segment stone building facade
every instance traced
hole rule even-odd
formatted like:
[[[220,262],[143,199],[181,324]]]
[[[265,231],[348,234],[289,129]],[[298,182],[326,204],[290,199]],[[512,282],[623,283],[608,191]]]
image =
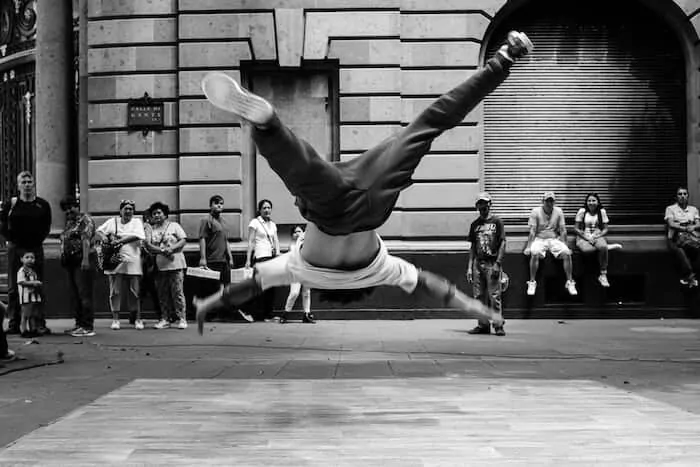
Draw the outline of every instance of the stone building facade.
[[[88,177],[84,188],[89,211],[103,216],[114,213],[121,198],[135,199],[139,208],[158,198],[174,208],[189,235],[195,233],[198,218],[206,211],[209,195],[220,192],[226,199],[227,216],[235,228],[233,241],[242,240],[258,199],[272,198],[278,223],[289,224],[300,221],[288,196],[256,153],[243,127],[205,102],[199,82],[209,70],[222,70],[273,101],[288,122],[331,159],[343,160],[354,156],[406,125],[430,100],[459,82],[481,65],[500,25],[537,1],[469,0],[336,0],[172,0],[126,1],[96,0],[88,3]],[[458,127],[439,138],[415,175],[416,183],[400,197],[397,208],[382,232],[387,238],[406,241],[462,239],[473,216],[473,195],[488,185],[484,175],[484,106],[480,106]],[[695,196],[700,191],[697,146],[697,11],[700,1],[628,2],[652,9],[678,33],[687,71],[687,126],[684,130],[686,180]],[[165,130],[146,135],[126,130],[126,101],[146,93],[165,102]],[[539,193],[532,190],[531,201],[537,203]]]
[[[500,93],[473,111],[461,125],[437,139],[381,232],[392,249],[458,281],[463,277],[466,231],[475,214],[473,203],[477,191],[490,189],[509,220],[512,290],[507,306],[520,308],[526,266],[521,254],[526,234],[524,205],[536,206],[543,187],[556,189],[567,211],[580,204],[580,196],[604,179],[602,194],[612,198],[609,211],[620,213],[613,234],[636,254],[664,253],[661,213],[655,218],[658,207],[669,203],[677,184],[688,184],[696,205],[700,200],[700,96],[698,41],[700,0],[623,0],[612,5],[600,1],[558,2],[541,0],[75,0],[73,10],[82,9],[79,128],[85,128],[78,140],[77,179],[84,208],[101,220],[116,213],[120,199],[134,199],[139,210],[156,200],[165,201],[192,238],[212,193],[226,197],[226,218],[233,227],[231,242],[241,252],[246,241],[246,227],[260,198],[270,198],[275,206],[273,217],[283,226],[302,222],[288,193],[256,152],[245,127],[207,103],[200,88],[201,78],[210,70],[224,71],[275,104],[284,120],[332,161],[354,157],[408,123],[425,105],[479,68],[511,27],[522,27],[538,39],[542,53],[529,60]],[[145,94],[164,103],[164,129],[145,134],[127,129],[127,102]],[[587,84],[603,97],[598,127],[579,117],[577,94]],[[569,168],[552,173],[543,162],[577,146],[564,144],[580,136],[584,147]],[[53,186],[45,180],[55,167],[36,163],[40,192],[58,199],[71,183]],[[593,70],[582,85],[565,81],[572,60],[582,67],[600,66],[601,81]],[[672,37],[654,56],[644,56],[643,36]],[[597,144],[613,152],[584,166],[588,149]],[[391,295],[364,307],[401,306]],[[538,70],[554,69],[555,80],[544,86]],[[582,15],[614,18],[608,23],[585,22]],[[570,126],[560,130],[546,125],[560,119]],[[570,174],[557,186],[558,175],[575,169],[584,175]],[[65,128],[50,129],[55,140]],[[551,13],[550,23],[536,22]],[[531,143],[533,135],[548,144]],[[665,73],[663,66],[673,67],[674,73]],[[620,271],[632,268],[630,259]]]

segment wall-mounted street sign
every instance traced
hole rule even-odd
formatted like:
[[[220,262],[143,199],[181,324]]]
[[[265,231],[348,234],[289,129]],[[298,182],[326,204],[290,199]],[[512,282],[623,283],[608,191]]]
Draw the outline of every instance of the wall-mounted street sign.
[[[162,131],[164,124],[164,105],[162,101],[154,100],[145,92],[143,97],[138,99],[131,99],[128,104],[127,127],[129,131],[142,131],[144,137],[151,131]]]

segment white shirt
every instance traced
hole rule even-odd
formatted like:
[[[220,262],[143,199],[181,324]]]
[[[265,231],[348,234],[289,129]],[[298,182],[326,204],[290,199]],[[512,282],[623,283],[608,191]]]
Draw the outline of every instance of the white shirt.
[[[256,258],[268,258],[272,256],[272,250],[275,246],[275,242],[277,237],[277,229],[276,224],[272,221],[263,221],[261,217],[258,216],[250,221],[249,226],[249,230],[254,228],[254,254]]]
[[[298,248],[293,248],[287,253],[267,262],[259,263],[255,266],[264,290],[274,287],[292,284],[298,282],[311,289],[340,290],[359,289],[377,286],[395,286],[399,287],[408,293],[412,293],[416,288],[418,280],[418,269],[412,264],[400,258],[388,254],[387,248],[379,236],[379,250],[372,263],[363,268],[349,271],[317,267],[310,264],[304,260]]]
[[[145,234],[143,224],[141,219],[134,217],[126,224],[123,224],[120,217],[107,219],[97,230],[106,235],[118,233],[118,238],[122,238],[128,236],[135,236],[141,241],[135,241],[122,245],[120,252],[122,257],[122,261],[117,268],[111,271],[105,271],[106,275],[117,274],[142,275],[141,252],[141,243],[145,238]]]
[[[599,230],[602,230],[603,226],[598,225],[598,214],[592,214],[584,208],[580,208],[577,213],[575,218],[575,222],[584,224],[584,231],[587,233],[592,234]],[[603,224],[609,224],[609,219],[607,215],[606,211],[604,208],[600,210],[600,212]]]
[[[151,231],[151,243],[162,248],[171,247],[179,241],[186,238],[186,234],[181,226],[176,222],[165,221],[160,227],[152,226]],[[172,259],[160,254],[156,255],[156,262],[159,271],[166,271],[186,269],[187,266],[184,253],[181,251],[173,254]]]
[[[681,208],[676,202],[675,204],[668,206],[665,211],[664,220],[668,221],[670,219],[678,222],[682,226],[693,224],[698,220],[700,220],[700,214],[697,208],[691,205],[687,205],[685,209]]]

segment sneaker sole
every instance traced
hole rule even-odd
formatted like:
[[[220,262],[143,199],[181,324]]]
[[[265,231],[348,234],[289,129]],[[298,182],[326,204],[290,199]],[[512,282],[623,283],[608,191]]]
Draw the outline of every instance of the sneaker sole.
[[[519,42],[519,46],[524,48],[526,51],[525,55],[531,53],[534,48],[534,45],[527,35],[523,32],[517,32],[516,34],[516,38]]]
[[[271,105],[264,99],[243,89],[234,79],[223,73],[217,72],[213,72],[206,75],[203,79],[201,85],[203,91],[208,100],[215,106],[219,108],[235,114],[252,123],[258,125],[263,125],[271,119],[274,113]]]

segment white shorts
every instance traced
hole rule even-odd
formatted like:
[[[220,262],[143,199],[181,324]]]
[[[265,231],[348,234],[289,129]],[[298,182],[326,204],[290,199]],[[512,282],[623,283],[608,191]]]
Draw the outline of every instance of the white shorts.
[[[530,247],[531,255],[536,255],[544,258],[549,251],[556,258],[563,254],[571,254],[571,251],[567,245],[560,240],[555,238],[551,239],[534,238]]]

